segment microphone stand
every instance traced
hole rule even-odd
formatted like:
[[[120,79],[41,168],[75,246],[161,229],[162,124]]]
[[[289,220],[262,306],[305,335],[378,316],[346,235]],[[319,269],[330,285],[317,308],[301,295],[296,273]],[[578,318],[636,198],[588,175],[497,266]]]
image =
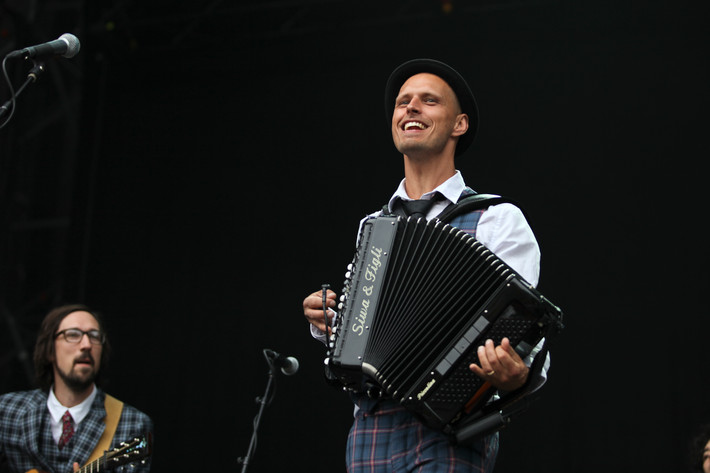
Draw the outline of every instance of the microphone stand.
[[[253,421],[253,431],[248,450],[246,456],[238,458],[238,462],[242,464],[241,473],[246,473],[250,458],[255,452],[257,440],[257,433],[263,412],[268,402],[270,402],[271,390],[273,384],[276,368],[267,354],[265,349],[264,354],[269,366],[269,372],[268,379],[265,391],[263,397],[257,397],[256,401],[259,405],[259,410]]]
[[[11,103],[12,105],[12,111],[10,116],[5,123],[0,123],[0,128],[2,128],[10,119],[14,112],[16,99],[29,84],[36,82],[40,74],[45,71],[45,65],[43,61],[36,61],[32,58],[33,66],[29,72],[25,81],[19,89],[15,92],[13,91],[11,82],[7,74],[5,66],[6,57],[3,61],[3,71],[11,93],[11,98],[0,107],[0,119],[7,113],[10,108]]]

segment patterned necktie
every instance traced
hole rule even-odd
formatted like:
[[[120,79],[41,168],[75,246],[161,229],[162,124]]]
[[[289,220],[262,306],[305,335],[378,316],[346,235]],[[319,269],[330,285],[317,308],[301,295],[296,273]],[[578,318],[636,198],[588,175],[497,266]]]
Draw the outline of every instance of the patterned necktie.
[[[69,411],[67,410],[60,420],[62,420],[63,428],[58,444],[59,449],[62,449],[70,440],[74,433],[73,419]]]

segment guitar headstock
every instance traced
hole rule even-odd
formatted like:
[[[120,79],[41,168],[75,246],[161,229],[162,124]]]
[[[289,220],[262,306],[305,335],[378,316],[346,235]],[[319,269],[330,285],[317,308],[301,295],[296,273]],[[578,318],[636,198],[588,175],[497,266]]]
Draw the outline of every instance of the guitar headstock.
[[[106,451],[100,460],[103,464],[104,468],[109,469],[123,465],[140,461],[148,457],[152,452],[152,437],[150,433],[144,436],[132,439],[131,441],[123,442],[115,449]]]

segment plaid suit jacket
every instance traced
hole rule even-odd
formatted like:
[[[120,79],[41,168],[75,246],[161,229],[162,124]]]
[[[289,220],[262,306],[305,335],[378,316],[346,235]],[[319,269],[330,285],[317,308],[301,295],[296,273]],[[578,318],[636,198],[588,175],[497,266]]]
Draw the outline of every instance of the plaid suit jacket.
[[[51,473],[73,473],[72,463],[76,462],[84,466],[105,428],[104,420],[106,413],[104,405],[105,393],[99,389],[93,402],[90,413],[86,417],[76,428],[75,434],[63,449],[59,450],[52,437],[49,422],[49,412],[46,404],[48,394],[40,389],[35,390],[9,393],[0,396],[0,465],[6,464],[7,472],[22,473],[34,469]],[[152,420],[145,414],[131,406],[125,404],[110,448],[117,447],[120,443],[153,432]],[[150,469],[150,458],[145,465],[138,464],[129,470],[138,473],[147,473]],[[115,471],[121,471],[119,466]]]

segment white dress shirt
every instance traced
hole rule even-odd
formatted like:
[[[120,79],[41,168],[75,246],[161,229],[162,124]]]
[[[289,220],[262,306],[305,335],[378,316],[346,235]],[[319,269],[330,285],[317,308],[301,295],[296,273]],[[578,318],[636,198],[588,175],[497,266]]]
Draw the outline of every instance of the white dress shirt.
[[[76,406],[70,407],[63,406],[56,397],[54,393],[54,385],[50,390],[47,400],[47,404],[50,414],[52,435],[56,443],[58,443],[62,433],[63,425],[61,418],[68,409],[73,419],[75,428],[89,413],[94,399],[97,393],[96,386],[93,385],[92,393],[86,399]]]

